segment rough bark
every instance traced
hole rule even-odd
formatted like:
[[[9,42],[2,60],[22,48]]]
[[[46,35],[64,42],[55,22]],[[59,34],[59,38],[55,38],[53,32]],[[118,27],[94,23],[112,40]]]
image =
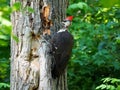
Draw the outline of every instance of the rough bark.
[[[61,21],[65,18],[65,14],[67,5],[67,0],[11,0],[11,5],[15,4],[14,3],[19,1],[21,4],[20,10],[19,11],[15,11],[11,16],[11,19],[13,26],[11,42],[11,85],[10,89],[13,90],[67,90],[67,79],[66,75],[61,76],[59,80],[57,79],[52,79],[51,74],[52,56],[50,52],[51,52],[51,46],[49,42],[49,37],[47,36],[51,35],[59,29],[60,27],[59,25]],[[29,12],[28,7],[30,7],[34,9],[34,11],[33,13]],[[17,42],[12,38],[15,36],[17,36],[19,41]]]

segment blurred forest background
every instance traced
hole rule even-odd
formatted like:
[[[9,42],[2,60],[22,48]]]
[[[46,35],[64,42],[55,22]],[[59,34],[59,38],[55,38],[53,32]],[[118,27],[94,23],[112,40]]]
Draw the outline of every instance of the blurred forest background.
[[[120,0],[69,0],[69,5],[66,14],[69,15],[73,15],[74,19],[72,24],[70,28],[70,31],[74,37],[75,45],[74,43],[73,53],[70,61],[68,67],[68,86],[69,90],[120,90]],[[12,24],[11,26],[10,18],[10,14],[20,8],[20,3],[15,3],[11,8],[10,5],[10,0],[0,0],[0,90],[9,90],[10,86],[10,36],[16,40],[17,42],[17,38],[11,33]]]

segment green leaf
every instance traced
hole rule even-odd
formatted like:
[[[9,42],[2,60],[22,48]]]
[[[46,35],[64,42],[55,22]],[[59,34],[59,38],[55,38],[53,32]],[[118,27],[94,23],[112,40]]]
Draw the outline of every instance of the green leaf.
[[[115,5],[116,4],[120,5],[120,1],[118,0],[100,0],[100,2],[103,6],[104,7],[109,7],[109,8]]]
[[[13,4],[12,9],[14,11],[20,11],[21,7],[21,2],[17,2]]]
[[[69,6],[67,10],[67,13],[72,14],[73,15],[74,14],[78,14],[76,13],[81,12],[82,9],[84,12],[88,12],[86,11],[90,10],[90,8],[86,3],[82,2],[77,2],[79,3],[75,3],[70,5]]]
[[[83,2],[78,2],[80,3],[73,4],[69,6],[69,9],[87,9],[88,7],[88,5],[87,4]]]
[[[101,86],[96,87],[96,90],[102,89],[100,90],[106,89],[106,85],[104,84],[99,85]]]
[[[8,46],[8,42],[4,40],[1,40],[0,38],[0,46]]]
[[[34,11],[34,9],[28,6],[27,8],[29,13],[33,13]]]
[[[111,83],[115,84],[116,83],[120,83],[120,79],[115,78],[111,78]]]
[[[120,85],[118,85],[116,89],[116,90],[120,90]]]
[[[19,42],[19,38],[13,34],[11,34],[11,37],[17,42]]]
[[[11,26],[11,22],[5,18],[0,17],[0,24],[8,26]]]
[[[9,37],[5,35],[0,35],[0,39],[7,40],[9,40]]]
[[[111,78],[107,77],[109,78],[104,78],[102,79],[103,83],[106,83],[111,81]]]
[[[120,62],[116,61],[115,62],[114,60],[113,65],[116,70],[119,70],[120,68]]]
[[[85,65],[84,64],[82,61],[78,60],[74,60],[71,62],[77,63],[81,65]]]
[[[120,36],[116,37],[116,43],[119,44],[120,44]]]
[[[10,87],[10,85],[6,83],[0,83],[0,88],[5,87],[3,88]]]

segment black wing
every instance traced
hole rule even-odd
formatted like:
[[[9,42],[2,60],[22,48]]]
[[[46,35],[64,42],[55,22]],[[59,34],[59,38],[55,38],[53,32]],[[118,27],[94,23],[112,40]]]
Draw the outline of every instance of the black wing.
[[[65,31],[66,32],[61,32],[54,35],[52,39],[52,47],[54,59],[55,59],[54,62],[55,63],[53,68],[52,71],[53,78],[59,77],[64,71],[67,65],[69,58],[70,58],[73,45],[73,37],[69,32]]]

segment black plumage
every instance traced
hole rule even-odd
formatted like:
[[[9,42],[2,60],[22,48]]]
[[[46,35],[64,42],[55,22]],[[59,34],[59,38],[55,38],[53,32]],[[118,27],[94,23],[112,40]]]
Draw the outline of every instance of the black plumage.
[[[52,48],[53,55],[54,57],[54,66],[52,68],[52,76],[53,78],[60,77],[60,74],[61,76],[63,72],[64,74],[64,71],[70,58],[73,45],[73,36],[66,30],[62,30],[64,31],[58,32],[54,35],[53,36],[51,40]]]

